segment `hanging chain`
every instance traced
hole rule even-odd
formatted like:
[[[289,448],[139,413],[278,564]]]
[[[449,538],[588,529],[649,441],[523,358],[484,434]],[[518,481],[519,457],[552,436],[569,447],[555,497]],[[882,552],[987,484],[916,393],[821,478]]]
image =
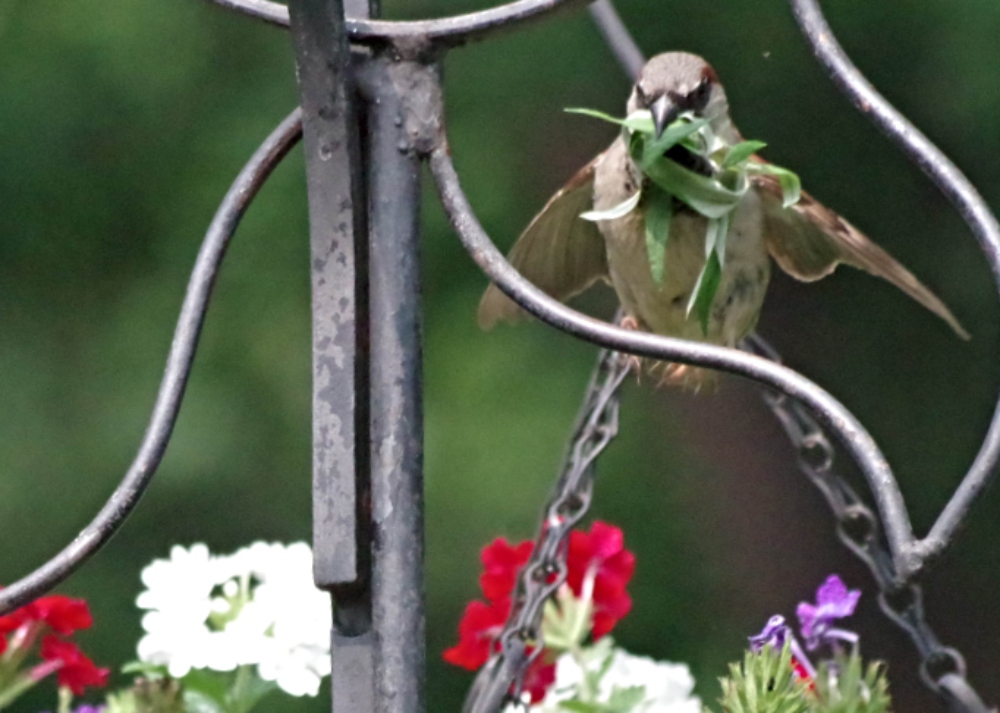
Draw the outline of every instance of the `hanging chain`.
[[[588,511],[591,500],[595,460],[618,433],[619,389],[630,369],[628,357],[602,349],[585,396],[556,485],[543,513],[543,518],[531,557],[520,573],[509,617],[497,641],[498,647],[478,675],[463,706],[463,713],[495,713],[507,700],[519,701],[528,667],[542,654],[543,644],[540,626],[545,604],[566,580],[568,540],[571,530]]]
[[[781,424],[797,451],[799,468],[819,490],[833,513],[838,537],[870,570],[879,589],[878,602],[884,614],[910,637],[921,658],[920,675],[926,685],[945,700],[951,712],[986,713],[987,709],[967,680],[964,657],[956,649],[943,645],[925,620],[921,586],[913,584],[898,587],[890,553],[885,543],[877,517],[834,468],[835,450],[813,416],[799,403],[782,394],[762,388],[763,398]],[[756,334],[745,341],[745,350],[779,363],[780,357],[770,344]]]
[[[629,370],[629,358],[603,349],[590,382],[553,495],[548,502],[532,556],[521,572],[508,621],[498,638],[498,648],[479,673],[463,707],[463,713],[495,713],[506,701],[519,701],[526,672],[543,650],[540,624],[545,603],[567,579],[566,560],[568,534],[590,508],[595,460],[618,433],[619,389]],[[959,650],[943,645],[925,620],[922,591],[918,584],[897,587],[891,555],[884,541],[878,518],[835,469],[835,449],[811,414],[798,402],[767,389],[761,393],[797,450],[799,468],[820,491],[834,515],[838,538],[869,568],[879,589],[878,602],[884,614],[911,638],[921,658],[920,676],[929,688],[943,698],[952,713],[988,713],[988,709],[966,679],[966,664]],[[780,355],[764,340],[755,334],[744,343],[747,350],[779,363]]]

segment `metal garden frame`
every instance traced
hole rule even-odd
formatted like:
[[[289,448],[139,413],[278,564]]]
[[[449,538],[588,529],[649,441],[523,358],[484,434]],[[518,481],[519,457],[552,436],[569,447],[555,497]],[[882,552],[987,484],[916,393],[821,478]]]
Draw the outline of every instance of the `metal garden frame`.
[[[552,326],[604,347],[552,498],[547,507],[532,560],[522,572],[514,606],[498,650],[478,676],[464,708],[471,713],[492,713],[517,692],[535,640],[542,604],[565,576],[565,537],[589,506],[594,460],[617,432],[618,389],[628,370],[623,353],[712,368],[746,377],[763,386],[764,396],[799,451],[801,469],[822,492],[834,513],[840,537],[872,570],[885,614],[911,636],[922,658],[921,675],[952,711],[983,713],[988,710],[966,679],[962,655],[941,644],[924,620],[918,578],[929,563],[948,549],[974,503],[993,480],[1000,452],[1000,406],[996,411],[975,461],[927,535],[916,537],[896,478],[872,437],[847,409],[819,386],[783,365],[763,339],[752,337],[743,352],[622,329],[582,314],[546,296],[511,268],[480,226],[460,186],[450,155],[444,124],[440,60],[448,50],[584,4],[590,0],[517,0],[493,9],[436,20],[396,22],[377,20],[377,0],[290,0],[289,7],[267,0],[210,0],[278,27],[291,27],[302,102],[267,138],[231,186],[207,231],[189,283],[153,413],[134,462],[103,508],[70,544],[42,566],[0,592],[0,614],[23,605],[59,584],[107,542],[135,507],[161,461],[177,417],[214,281],[229,242],[248,206],[280,159],[304,136],[311,225],[314,374],[314,544],[316,584],[334,597],[333,696],[337,713],[419,713],[423,712],[424,646],[421,356],[418,215],[421,163],[426,160],[450,220],[475,263],[526,311]],[[1000,224],[963,174],[867,82],[838,44],[816,0],[789,0],[796,19],[819,61],[845,96],[930,177],[971,226],[1000,289]],[[629,77],[636,75],[644,59],[608,0],[597,0],[589,9]],[[834,471],[834,452],[822,429],[831,431],[864,474],[877,508],[877,517]]]

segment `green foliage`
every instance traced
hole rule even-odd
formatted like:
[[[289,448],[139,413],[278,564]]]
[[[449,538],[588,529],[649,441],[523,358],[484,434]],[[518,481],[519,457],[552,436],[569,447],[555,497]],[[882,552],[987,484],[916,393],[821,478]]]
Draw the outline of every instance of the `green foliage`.
[[[838,656],[832,666],[824,662],[820,665],[816,680],[815,693],[816,702],[813,709],[817,713],[887,713],[890,708],[890,699],[884,665],[880,662],[872,662],[865,667],[856,648],[849,656]]]
[[[645,690],[643,686],[634,686],[625,688],[615,687],[607,702],[585,702],[577,700],[563,701],[559,703],[559,708],[576,713],[633,713],[637,706],[641,704],[645,696]]]
[[[686,315],[696,314],[703,332],[707,334],[711,307],[720,285],[725,259],[726,239],[731,226],[733,213],[750,187],[749,174],[764,173],[776,176],[782,188],[784,205],[787,209],[799,200],[801,189],[798,176],[787,169],[752,161],[750,157],[767,144],[759,141],[744,141],[730,146],[714,134],[707,120],[683,114],[658,136],[649,110],[639,110],[624,119],[618,119],[602,112],[583,109],[567,109],[573,113],[582,114],[620,125],[627,135],[631,156],[647,179],[639,193],[609,210],[584,212],[581,217],[588,220],[608,220],[620,218],[632,211],[641,203],[645,210],[645,237],[651,273],[656,283],[662,283],[665,267],[665,255],[673,213],[672,199],[680,201],[707,219],[705,260],[687,305]],[[710,176],[691,170],[666,157],[667,152],[679,144],[713,168]]]
[[[767,143],[759,141],[743,141],[731,147],[721,163],[723,169],[733,168],[750,159],[750,157],[758,151],[766,147]]]
[[[655,187],[646,190],[644,219],[645,223],[645,237],[653,279],[658,283],[662,283],[666,266],[665,262],[666,248],[669,239],[670,227],[673,215],[673,196],[664,191]]]
[[[614,686],[606,700],[601,700],[601,684],[612,665],[614,657],[614,642],[610,636],[606,636],[585,649],[577,649],[573,653],[584,672],[583,679],[576,698],[559,702],[560,709],[577,713],[633,713],[645,699],[646,691],[645,686]]]
[[[268,694],[278,689],[275,683],[263,680],[253,672],[251,667],[241,666],[231,673],[194,669],[183,678],[184,698],[188,713],[248,713]]]
[[[117,485],[144,430],[197,242],[232,178],[269,130],[298,102],[289,37],[199,0],[9,1],[0,3],[0,380],[0,541],[4,542],[2,585],[29,571],[72,539]],[[631,0],[617,5],[644,50],[693,49],[712,62],[725,85],[740,129],[769,143],[766,154],[800,172],[816,196],[863,229],[936,289],[977,334],[970,345],[957,345],[918,309],[905,309],[882,283],[844,269],[818,285],[774,285],[760,323],[793,362],[849,401],[895,452],[916,522],[931,521],[977,443],[994,395],[982,383],[996,364],[995,292],[967,229],[898,153],[840,98],[813,62],[783,3],[728,3],[717,13],[702,2],[672,2],[667,23],[660,0]],[[255,200],[234,239],[217,285],[177,429],[156,479],[122,533],[61,590],[91,600],[96,621],[86,640],[99,666],[133,658],[139,632],[138,569],[179,542],[234,549],[254,540],[310,537],[310,375],[308,243],[301,150],[296,148]],[[428,711],[459,711],[470,678],[439,661],[466,602],[474,596],[479,547],[499,534],[518,539],[531,535],[593,360],[592,349],[534,323],[481,335],[475,325],[475,305],[486,280],[460,247],[429,184],[423,218],[428,599]],[[716,429],[682,427],[675,395],[626,387],[622,433],[600,462],[594,513],[623,526],[638,550],[634,611],[623,621],[621,638],[629,647],[693,663],[705,700],[715,696],[714,676],[759,611],[733,605],[726,592],[744,591],[749,602],[772,601],[775,543],[783,544],[781,570],[807,571],[822,553],[803,546],[801,521],[744,516],[748,482],[760,498],[779,498],[787,514],[814,501],[808,484],[776,483],[747,459],[733,460],[718,444],[776,450],[785,445],[729,399],[732,388],[693,408],[729,414]],[[584,12],[571,12],[449,54],[445,61],[449,133],[465,190],[491,236],[505,249],[558,186],[606,145],[617,128],[560,113],[563,106],[586,105],[621,114],[630,87]],[[982,64],[996,53],[1000,3],[921,0],[901,8],[884,3],[845,3],[830,21],[849,39],[876,85],[949,149],[994,206],[1000,205],[1000,164],[981,157],[999,152],[997,77]],[[994,545],[1000,540],[1000,499],[991,498],[949,563],[955,580],[970,584],[936,591],[940,611],[966,611],[1000,588]],[[494,0],[385,0],[385,18],[442,16],[495,5]],[[1000,613],[981,607],[980,661],[1000,661]],[[899,709],[933,710],[933,698],[913,678],[892,682]],[[328,688],[317,699],[271,696],[268,713],[329,712]],[[52,710],[52,688],[41,686],[18,701],[25,711]],[[919,345],[919,359],[872,344]],[[610,316],[610,299],[597,295],[586,307]],[[915,393],[935,409],[912,408]],[[706,506],[706,487],[724,499]]]
[[[160,678],[138,678],[131,688],[107,697],[107,713],[188,713],[184,700],[182,687],[179,681],[166,677]]]
[[[720,679],[723,693],[719,701],[725,713],[804,713],[808,712],[807,687],[796,676],[791,663],[791,653],[787,643],[780,652],[767,645],[758,653],[747,651],[741,664],[731,663],[729,677]]]
[[[874,662],[865,667],[856,648],[849,656],[838,656],[832,664],[821,663],[812,687],[798,679],[793,668],[790,649],[787,643],[780,653],[767,645],[758,654],[748,650],[741,664],[730,664],[730,677],[720,679],[723,694],[719,701],[725,713],[888,713],[891,704],[883,664]]]
[[[578,599],[572,596],[558,596],[547,601],[543,611],[543,629],[545,633],[545,647],[557,652],[575,650],[580,647],[592,628],[593,606],[592,602]]]

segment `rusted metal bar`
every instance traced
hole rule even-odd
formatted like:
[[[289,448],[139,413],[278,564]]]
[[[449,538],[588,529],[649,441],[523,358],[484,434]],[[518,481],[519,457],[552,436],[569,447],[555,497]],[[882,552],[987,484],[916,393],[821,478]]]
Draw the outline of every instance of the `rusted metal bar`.
[[[376,712],[381,713],[421,713],[424,709],[425,655],[422,357],[419,223],[421,154],[426,128],[422,123],[428,96],[439,96],[438,68],[419,59],[403,59],[387,47],[364,62],[359,72],[359,85],[368,105],[370,146],[368,153],[370,233],[371,373],[371,453],[373,552],[372,604],[375,639]]]
[[[370,713],[375,710],[375,634],[372,629],[371,596],[371,538],[368,405],[367,218],[361,123],[363,115],[356,101],[351,51],[347,41],[343,0],[292,0],[290,9],[300,91],[302,100],[311,244],[313,350],[313,507],[314,578],[318,587],[331,591],[334,623],[331,638],[333,711]],[[368,5],[351,0],[353,11],[368,14]]]

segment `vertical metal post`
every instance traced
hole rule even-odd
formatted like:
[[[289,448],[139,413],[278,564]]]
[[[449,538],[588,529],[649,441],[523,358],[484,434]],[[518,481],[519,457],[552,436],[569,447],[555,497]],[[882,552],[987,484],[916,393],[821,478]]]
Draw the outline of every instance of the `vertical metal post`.
[[[290,6],[303,110],[303,125],[310,213],[313,329],[314,543],[316,584],[324,589],[359,579],[356,499],[356,430],[355,415],[359,322],[357,312],[357,244],[365,239],[360,141],[352,92],[348,78],[350,51],[346,41],[341,0],[294,0]]]
[[[332,696],[336,713],[422,713],[424,668],[422,421],[419,274],[419,238],[420,158],[407,133],[403,92],[396,80],[400,65],[385,51],[352,57],[344,31],[344,10],[367,15],[371,8],[362,0],[291,0],[290,9],[302,98],[312,240],[314,339],[314,530],[316,583],[334,595]],[[368,102],[355,107],[355,80]]]
[[[425,630],[423,568],[423,446],[421,326],[419,244],[420,159],[408,135],[404,88],[410,85],[400,79],[409,71],[409,64],[396,62],[387,49],[366,62],[362,90],[368,99],[370,148],[368,156],[369,178],[371,352],[371,453],[373,552],[372,606],[375,635],[376,713],[421,713],[424,709]]]
[[[340,712],[369,713],[375,710],[374,635],[371,626],[369,420],[367,333],[367,207],[360,112],[355,100],[351,52],[345,32],[344,0],[291,0],[289,7],[302,105],[311,238],[313,338],[313,473],[314,576],[317,586],[332,592],[335,622],[331,637],[333,709]],[[346,0],[353,14],[368,16],[364,0]]]

